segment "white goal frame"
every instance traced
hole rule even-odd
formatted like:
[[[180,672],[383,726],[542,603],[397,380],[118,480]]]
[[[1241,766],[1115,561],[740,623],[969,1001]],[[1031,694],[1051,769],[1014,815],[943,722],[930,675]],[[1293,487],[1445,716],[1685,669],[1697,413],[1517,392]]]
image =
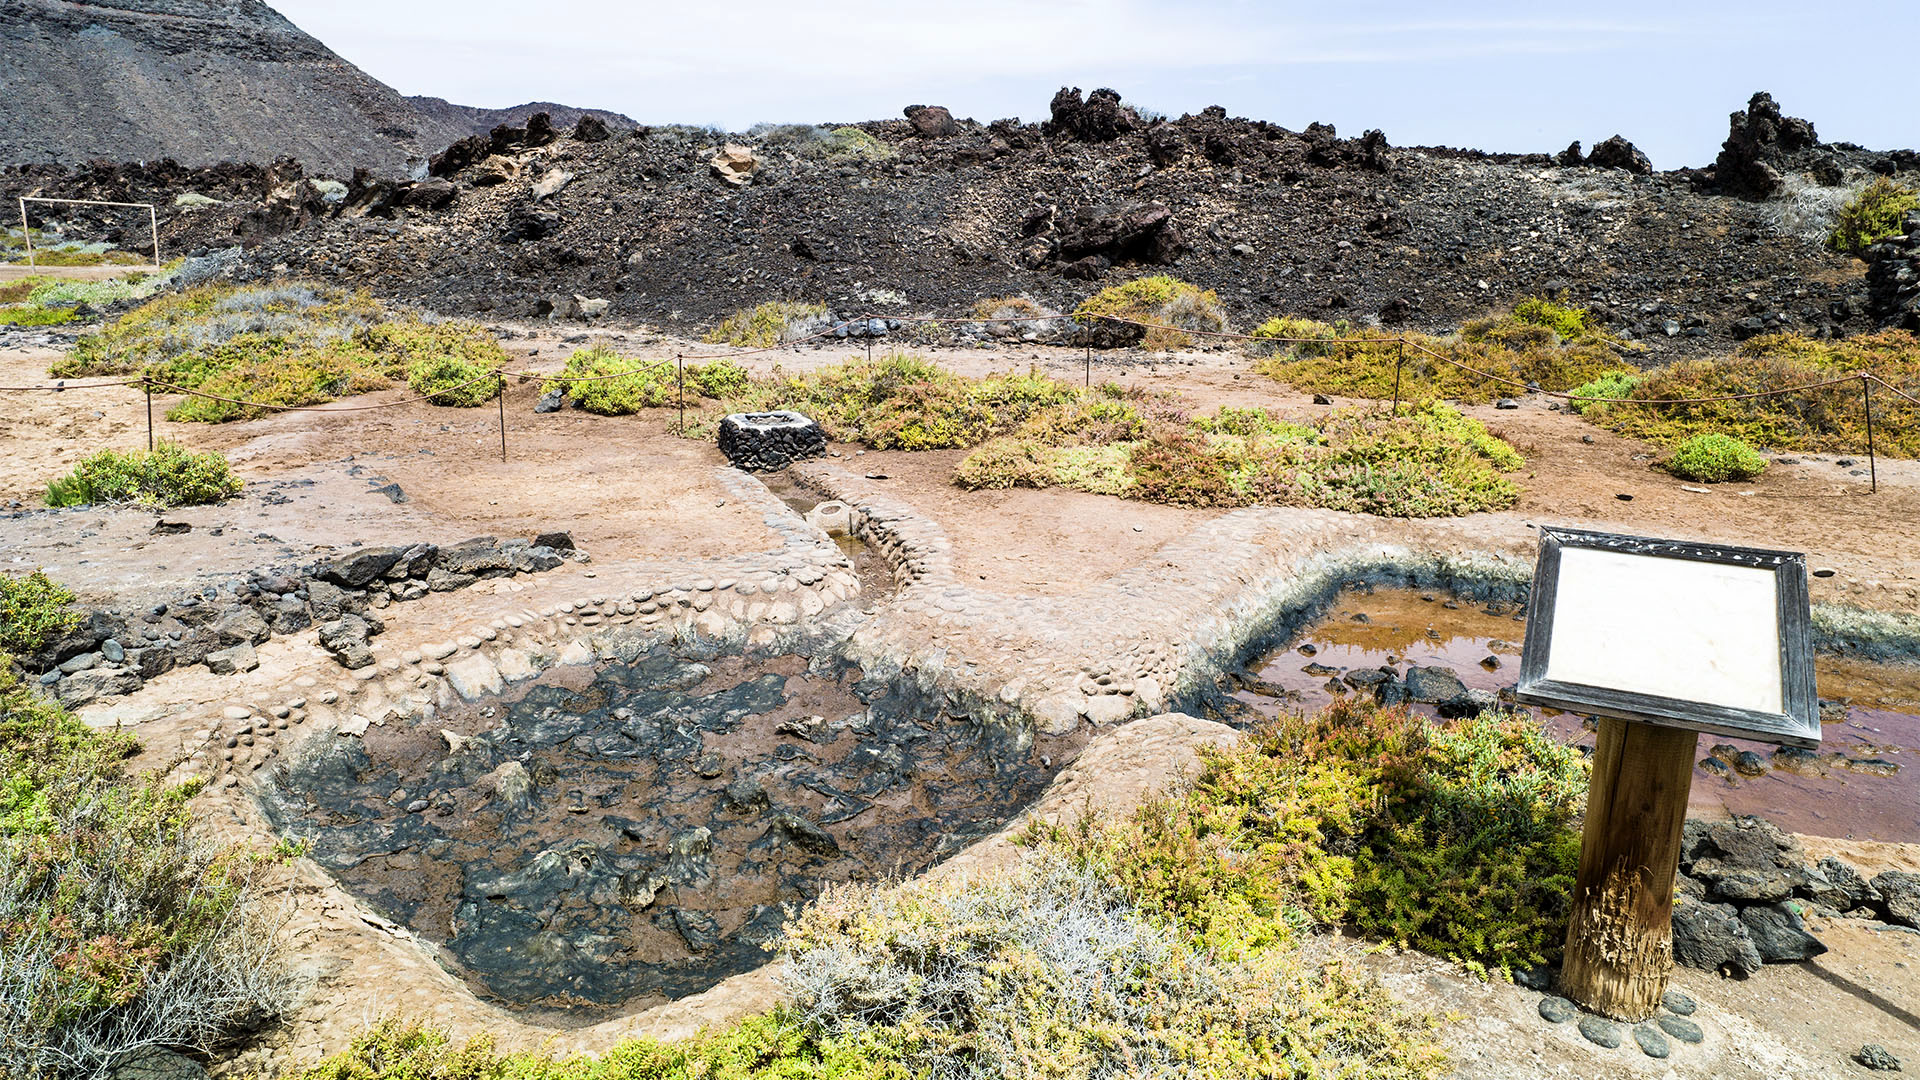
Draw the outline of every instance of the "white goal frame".
[[[156,272],[162,269],[160,261],[160,248],[157,229],[157,211],[153,203],[117,202],[112,201],[18,196],[29,268],[37,268],[31,241],[31,234],[27,203],[34,202],[79,205],[89,205],[147,209],[149,213],[152,247],[152,267]]]

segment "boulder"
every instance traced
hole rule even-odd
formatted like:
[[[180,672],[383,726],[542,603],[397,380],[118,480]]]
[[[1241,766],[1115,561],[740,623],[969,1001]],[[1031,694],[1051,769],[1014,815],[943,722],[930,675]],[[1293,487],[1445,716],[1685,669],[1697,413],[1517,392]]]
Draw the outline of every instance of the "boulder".
[[[1650,175],[1654,170],[1649,158],[1621,135],[1616,134],[1596,145],[1586,159],[1586,164],[1597,167],[1620,168],[1638,175]]]
[[[372,633],[370,623],[360,615],[345,615],[320,626],[318,633],[319,644],[344,666],[351,670],[365,667],[375,663],[368,640]]]
[[[1809,959],[1827,951],[1827,947],[1807,931],[1804,921],[1796,908],[1787,902],[1750,906],[1740,912],[1740,919],[1763,962],[1794,962]]]
[[[227,648],[211,651],[205,654],[205,661],[209,670],[215,674],[234,674],[247,672],[258,668],[259,664],[256,652],[251,644],[241,643]]]
[[[502,550],[497,538],[490,536],[472,538],[442,550],[437,568],[456,574],[487,576],[510,571],[512,567],[510,555]]]
[[[265,641],[270,635],[270,628],[266,619],[250,605],[234,604],[212,622],[210,629],[217,639],[224,644],[244,643],[255,644]]]
[[[1920,929],[1920,875],[1903,871],[1886,871],[1873,878],[1871,883],[1880,898],[1879,907],[1886,921],[1894,924]]]
[[[532,185],[532,197],[537,202],[549,198],[563,190],[574,178],[574,173],[558,167],[549,170]]]
[[[426,210],[439,210],[451,205],[457,198],[458,190],[450,180],[434,177],[417,183],[405,190],[401,198],[401,205]]]
[[[1095,256],[1115,262],[1135,261],[1159,264],[1173,262],[1190,248],[1184,236],[1173,222],[1171,209],[1159,201],[1132,204],[1118,210],[1082,209],[1060,229],[1054,253],[1063,261],[1076,261]]]
[[[950,111],[945,106],[910,105],[905,108],[904,115],[912,125],[917,135],[924,137],[938,137],[951,136],[958,133],[959,128]]]
[[[1731,904],[1698,902],[1679,897],[1675,902],[1672,919],[1673,953],[1676,964],[1744,976],[1761,968],[1763,961],[1736,909]]]
[[[1140,125],[1138,114],[1123,104],[1119,93],[1109,88],[1095,89],[1083,99],[1079,87],[1063,87],[1056,94],[1050,104],[1051,119],[1041,126],[1048,135],[1086,142],[1111,142]]]
[[[429,176],[445,178],[454,176],[464,169],[489,158],[493,154],[491,141],[487,136],[475,135],[457,141],[429,159]]]
[[[1453,669],[1437,666],[1415,666],[1407,668],[1404,683],[1407,700],[1423,703],[1438,704],[1465,697],[1467,690]]]
[[[1784,115],[1769,93],[1753,93],[1745,109],[1730,113],[1729,133],[1713,165],[1714,180],[1724,193],[1758,201],[1779,193],[1784,186],[1784,173],[1792,169],[1791,156],[1817,148],[1820,144],[1812,122]]]
[[[408,553],[408,548],[392,546],[357,549],[317,568],[318,575],[326,580],[347,588],[362,588],[382,576]]]
[[[338,586],[324,580],[314,579],[307,583],[308,598],[307,603],[313,622],[324,622],[337,618],[349,608],[349,601],[346,593]]]
[[[1806,869],[1802,886],[1795,890],[1795,894],[1844,913],[1857,907],[1869,906],[1879,899],[1879,893],[1850,866],[1831,856],[1826,856],[1813,866]]]
[[[563,220],[558,213],[534,208],[530,202],[514,205],[507,213],[505,223],[499,235],[500,242],[510,244],[543,239],[551,235],[559,229]]]
[[[488,187],[510,182],[518,177],[520,171],[518,162],[511,158],[500,155],[489,155],[477,166],[472,181],[475,187]]]
[[[542,532],[531,541],[534,547],[544,547],[555,552],[575,551],[575,546],[570,534],[565,531]]]
[[[591,143],[604,141],[609,138],[611,133],[605,122],[595,115],[588,113],[580,116],[572,130],[572,138],[577,141]]]
[[[143,681],[136,671],[120,667],[97,667],[66,676],[55,685],[55,693],[63,706],[75,708],[102,697],[124,695],[138,689]],[[243,646],[251,652],[251,646]]]
[[[826,856],[838,856],[839,845],[832,835],[815,823],[797,814],[783,811],[772,816],[769,820],[765,839],[793,846],[811,854]]]
[[[761,161],[748,147],[734,143],[727,143],[708,162],[712,174],[733,186],[745,186],[752,183],[755,175],[761,166]]]

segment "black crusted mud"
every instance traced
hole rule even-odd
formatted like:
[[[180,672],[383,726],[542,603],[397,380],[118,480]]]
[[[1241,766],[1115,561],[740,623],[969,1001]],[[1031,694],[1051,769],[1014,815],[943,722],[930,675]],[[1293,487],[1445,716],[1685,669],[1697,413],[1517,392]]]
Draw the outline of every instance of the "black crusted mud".
[[[278,830],[310,841],[312,855],[358,897],[444,948],[443,961],[482,993],[516,1006],[643,1006],[695,993],[769,960],[765,945],[825,884],[912,875],[998,829],[1039,792],[1069,746],[1038,746],[1021,726],[978,719],[942,695],[876,683],[835,657],[710,655],[656,651],[629,665],[555,670],[516,698],[419,725],[372,727],[363,739],[323,733],[294,754],[262,798]]]

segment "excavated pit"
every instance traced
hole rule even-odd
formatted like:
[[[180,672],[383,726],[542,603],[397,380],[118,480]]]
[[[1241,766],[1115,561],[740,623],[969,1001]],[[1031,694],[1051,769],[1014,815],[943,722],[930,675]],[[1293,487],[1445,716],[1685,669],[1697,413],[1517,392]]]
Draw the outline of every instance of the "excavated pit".
[[[307,840],[313,857],[367,904],[439,947],[441,962],[482,995],[567,1025],[683,997],[764,963],[783,923],[829,884],[911,876],[999,829],[1036,796],[1077,745],[1032,736],[1028,725],[910,685],[880,685],[826,648],[811,656],[697,652],[663,647],[629,664],[554,669],[519,693],[417,724],[393,719],[358,738],[323,733],[302,747],[263,790],[262,802],[278,831]]]
[[[1815,753],[1708,735],[1701,736],[1692,790],[1693,812],[1756,814],[1796,833],[1920,843],[1920,666],[1822,653],[1815,658],[1824,745]],[[1508,601],[1476,602],[1420,590],[1363,587],[1344,591],[1274,634],[1275,646],[1257,651],[1229,686],[1240,707],[1264,716],[1321,709],[1337,695],[1369,692],[1376,672],[1391,671],[1403,679],[1409,667],[1444,667],[1454,672],[1466,689],[1506,696],[1518,677],[1525,607]],[[1591,747],[1595,734],[1579,715],[1539,710],[1548,729],[1568,741]],[[1434,704],[1415,704],[1414,708],[1433,714]]]

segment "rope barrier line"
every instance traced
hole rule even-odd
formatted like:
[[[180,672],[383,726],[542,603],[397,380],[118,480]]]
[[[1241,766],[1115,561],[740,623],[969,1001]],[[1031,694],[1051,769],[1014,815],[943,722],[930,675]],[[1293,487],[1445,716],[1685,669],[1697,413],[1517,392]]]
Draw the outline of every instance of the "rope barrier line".
[[[934,316],[892,316],[868,315],[840,321],[806,336],[774,345],[723,353],[685,355],[605,375],[579,376],[500,368],[455,385],[409,398],[358,406],[320,405],[301,406],[279,405],[223,396],[142,377],[86,383],[0,387],[0,392],[46,392],[136,386],[275,412],[359,412],[415,404],[485,381],[510,377],[573,384],[588,383],[633,377],[687,361],[734,359],[795,348],[860,324],[881,321],[916,323],[964,322],[1007,324],[1072,320],[1083,325],[1096,321],[1214,338],[1282,344],[1381,345],[1411,346],[1415,351],[1483,379],[1556,399],[1604,404],[1653,405],[1691,405],[1779,397],[1868,378],[1907,402],[1920,406],[1920,399],[1871,372],[1860,372],[1821,381],[1765,391],[1692,398],[1603,398],[1542,389],[1526,382],[1478,369],[1406,337],[1266,337],[1231,331],[1203,331],[1103,314],[1066,314],[953,319]]]

